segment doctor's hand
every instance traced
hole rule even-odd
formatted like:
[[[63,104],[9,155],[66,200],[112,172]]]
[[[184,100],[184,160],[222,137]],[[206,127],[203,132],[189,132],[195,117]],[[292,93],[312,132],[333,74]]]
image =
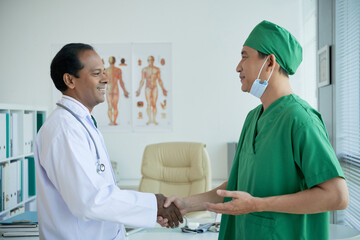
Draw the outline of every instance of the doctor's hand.
[[[217,190],[217,194],[222,197],[228,197],[232,198],[232,200],[228,202],[222,203],[212,204],[214,203],[205,203],[205,206],[208,211],[225,214],[232,215],[239,215],[251,213],[256,211],[255,198],[247,192],[237,191]]]
[[[166,198],[164,205],[165,208],[167,208],[172,205],[175,204],[175,205],[179,210],[182,216],[184,216],[188,211],[186,208],[186,203],[183,199],[176,196],[173,196]],[[168,219],[164,218],[163,219],[160,215],[157,219],[157,222],[163,227],[168,227]]]
[[[173,204],[169,204],[169,205],[166,209],[164,206],[166,198],[164,195],[160,194],[155,194],[157,201],[158,213],[157,211],[158,220],[157,218],[158,223],[160,218],[161,219],[165,222],[166,226],[168,226],[172,228],[177,227],[179,226],[179,222],[183,223],[183,219],[181,214],[178,208]]]

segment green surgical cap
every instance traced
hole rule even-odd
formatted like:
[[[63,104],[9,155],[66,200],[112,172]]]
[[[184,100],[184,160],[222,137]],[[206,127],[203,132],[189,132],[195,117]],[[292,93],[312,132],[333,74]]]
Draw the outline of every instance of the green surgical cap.
[[[264,20],[255,27],[250,34],[244,44],[244,45],[252,48],[267,55],[274,54],[278,63],[289,75],[293,75],[296,71],[302,60],[302,48],[301,46],[293,35],[285,29],[273,23]]]

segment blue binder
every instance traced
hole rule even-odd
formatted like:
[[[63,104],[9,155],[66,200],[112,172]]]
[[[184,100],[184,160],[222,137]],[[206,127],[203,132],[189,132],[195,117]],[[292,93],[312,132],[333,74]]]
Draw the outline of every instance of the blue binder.
[[[21,225],[28,224],[38,224],[38,216],[36,211],[28,211],[9,218],[5,220],[0,222],[1,225],[14,225],[23,224]]]

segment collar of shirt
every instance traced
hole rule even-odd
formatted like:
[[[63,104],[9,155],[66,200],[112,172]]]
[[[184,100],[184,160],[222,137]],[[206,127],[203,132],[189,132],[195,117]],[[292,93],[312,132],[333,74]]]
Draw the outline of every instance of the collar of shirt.
[[[69,108],[78,116],[82,119],[83,118],[88,118],[90,121],[94,126],[96,128],[95,124],[92,119],[91,115],[89,111],[82,103],[75,99],[71,97],[66,95],[62,95],[62,97],[60,101],[58,102],[65,106]]]

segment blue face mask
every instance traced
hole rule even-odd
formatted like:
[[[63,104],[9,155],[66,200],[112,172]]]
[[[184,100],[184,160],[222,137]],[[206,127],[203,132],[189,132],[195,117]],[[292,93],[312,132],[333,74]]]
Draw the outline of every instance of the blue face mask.
[[[260,79],[259,78],[262,70],[269,57],[268,55],[260,70],[257,78],[254,82],[250,90],[250,94],[251,94],[258,98],[262,98],[261,97],[265,91],[268,85],[268,82],[273,72],[274,68],[272,70],[268,79],[263,81]]]

